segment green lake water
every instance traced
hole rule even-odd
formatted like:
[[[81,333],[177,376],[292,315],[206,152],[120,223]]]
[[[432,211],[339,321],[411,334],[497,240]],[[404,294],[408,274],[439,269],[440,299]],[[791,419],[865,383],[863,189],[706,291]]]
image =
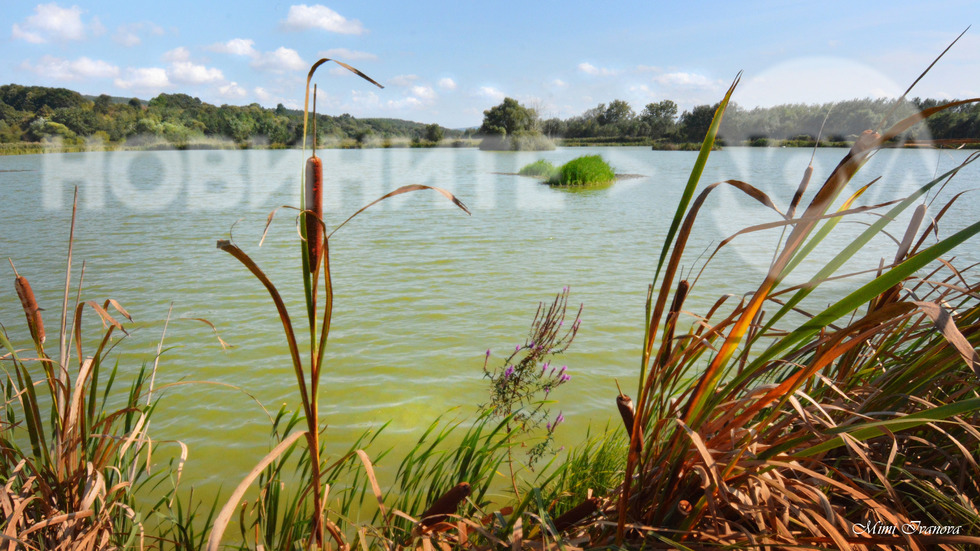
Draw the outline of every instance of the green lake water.
[[[523,342],[537,305],[570,286],[570,304],[584,304],[580,334],[560,361],[573,379],[552,395],[566,420],[557,432],[558,444],[575,444],[589,428],[617,422],[614,378],[633,396],[639,363],[645,297],[668,225],[697,153],[652,151],[645,148],[567,148],[543,153],[498,153],[473,150],[324,150],[327,221],[336,225],[364,204],[403,184],[424,184],[448,188],[473,210],[469,217],[436,193],[422,191],[398,197],[367,210],[331,239],[336,308],[320,398],[330,453],[340,453],[362,431],[391,421],[377,449],[394,448],[378,468],[389,473],[422,432],[440,414],[470,415],[489,396],[481,368],[488,347],[493,366]],[[278,285],[297,324],[305,317],[294,210],[279,210],[263,247],[257,247],[268,214],[278,206],[298,204],[299,151],[160,151],[0,157],[0,319],[14,342],[27,344],[27,332],[6,257],[10,257],[36,290],[53,343],[63,284],[72,185],[81,187],[74,256],[76,279],[85,260],[83,299],[117,299],[136,318],[135,331],[115,349],[123,373],[152,361],[169,306],[175,318],[208,318],[232,347],[224,351],[208,327],[195,321],[170,321],[156,384],[188,382],[165,390],[150,429],[164,455],[176,449],[168,440],[182,440],[191,450],[183,479],[208,493],[231,488],[269,450],[269,419],[260,404],[273,413],[282,405],[300,407],[281,324],[266,290],[235,259],[215,248],[215,240],[232,237]],[[732,178],[758,185],[784,210],[810,158],[811,150],[729,148],[712,154],[702,184]],[[686,310],[701,312],[722,293],[747,294],[761,281],[779,231],[742,236],[716,256],[689,298]],[[880,203],[906,193],[967,157],[967,153],[885,150],[860,172],[848,193],[879,175],[884,177],[860,200],[864,204]],[[701,269],[699,254],[746,225],[775,220],[778,216],[723,186],[708,200],[684,259],[684,272]],[[535,180],[509,174],[540,158],[559,164],[578,155],[601,153],[618,173],[640,175],[601,189],[574,192],[548,188]],[[941,237],[980,217],[976,195],[966,194],[942,221]],[[809,197],[847,150],[818,149]],[[978,186],[980,171],[971,165],[947,186],[931,214],[957,192]],[[858,259],[864,268],[894,256],[895,244],[883,234]],[[976,238],[955,251],[964,263],[980,260]],[[850,286],[836,283],[810,302],[823,305]],[[846,240],[831,240],[816,256],[825,259]],[[101,328],[90,310],[85,332],[90,338]],[[853,236],[865,226],[842,223],[843,234]],[[900,219],[890,232],[900,239],[905,227]]]

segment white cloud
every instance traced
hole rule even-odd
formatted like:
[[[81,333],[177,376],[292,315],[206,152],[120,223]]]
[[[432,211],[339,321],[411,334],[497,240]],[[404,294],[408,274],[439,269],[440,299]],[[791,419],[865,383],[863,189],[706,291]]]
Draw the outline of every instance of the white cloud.
[[[578,65],[579,70],[589,75],[598,76],[610,76],[615,75],[619,72],[617,71],[606,68],[597,67],[587,62],[583,62]]]
[[[125,89],[132,89],[153,92],[168,88],[172,86],[165,69],[154,67],[148,68],[131,68],[127,69],[127,76],[125,79],[121,78],[117,78],[113,81],[117,87]]]
[[[142,38],[139,34],[146,32],[158,36],[165,34],[165,30],[160,26],[150,22],[139,22],[131,24],[125,25],[120,25],[113,36],[113,40],[127,47],[132,47],[142,43]]]
[[[415,109],[421,108],[423,106],[423,102],[418,98],[410,96],[397,100],[390,100],[386,103],[386,107],[394,110],[410,108]]]
[[[208,47],[209,50],[221,53],[251,57],[256,57],[259,53],[253,48],[254,41],[250,39],[235,38],[223,43],[219,43]]]
[[[23,29],[21,26],[16,23],[12,25],[12,30],[11,35],[13,39],[22,40],[31,43],[37,44],[45,42],[45,39],[38,33]]]
[[[286,19],[283,24],[287,29],[302,30],[316,28],[338,33],[359,35],[365,32],[362,23],[357,20],[350,20],[342,16],[328,7],[318,4],[311,6],[302,4],[291,6]]]
[[[441,89],[446,90],[455,90],[457,86],[456,82],[451,78],[446,77],[438,80],[438,85]]]
[[[678,72],[668,73],[656,76],[653,80],[658,83],[666,86],[683,87],[708,87],[714,85],[714,81],[703,75],[692,73]]]
[[[410,74],[406,75],[398,75],[389,79],[389,83],[395,86],[406,87],[414,85],[415,81],[419,79],[419,75]]]
[[[247,95],[247,91],[236,82],[231,82],[226,85],[218,88],[218,92],[221,97],[233,99],[237,99],[245,97]]]
[[[564,81],[560,79],[555,79],[552,84],[556,87],[559,88],[563,88],[567,86],[567,82]]]
[[[258,70],[280,73],[290,71],[299,71],[304,70],[308,67],[306,63],[299,55],[297,51],[289,48],[281,47],[273,51],[256,55],[252,63],[252,67]]]
[[[164,61],[171,62],[175,62],[188,61],[190,58],[190,52],[184,47],[182,46],[177,48],[170,50],[164,53],[162,57]]]
[[[373,60],[377,60],[378,56],[374,54],[366,52],[347,49],[348,48],[335,48],[319,52],[318,57],[325,58],[336,59],[340,61],[350,61]]]
[[[117,76],[120,68],[105,61],[99,60],[93,60],[86,57],[82,57],[70,63],[70,66],[75,73],[84,78],[108,78]]]
[[[503,92],[492,87],[488,86],[483,86],[478,91],[478,95],[484,97],[488,98],[495,101],[499,101],[503,100],[506,96]]]
[[[132,31],[120,27],[117,31],[113,38],[117,42],[127,47],[132,47],[140,44],[142,41],[138,34]]]
[[[422,100],[430,101],[436,99],[436,93],[431,87],[427,86],[423,86],[413,86],[411,89],[412,95]]]
[[[39,60],[37,64],[33,65],[26,61],[22,63],[21,67],[55,81],[67,80],[71,81],[89,78],[109,78],[118,76],[119,68],[101,60],[93,60],[84,56],[73,61],[46,55]]]
[[[38,4],[34,9],[34,14],[28,17],[20,24],[16,23],[11,26],[11,37],[33,43],[43,43],[53,39],[57,41],[80,40],[85,38],[87,25],[83,22],[81,17],[83,10],[77,6],[63,8],[52,2],[48,4]],[[97,35],[104,32],[104,28],[97,18],[93,18],[89,26],[92,32]]]
[[[166,74],[176,82],[186,84],[199,84],[224,81],[224,77],[221,71],[216,68],[208,68],[202,65],[196,64],[189,61],[179,61],[172,63]]]

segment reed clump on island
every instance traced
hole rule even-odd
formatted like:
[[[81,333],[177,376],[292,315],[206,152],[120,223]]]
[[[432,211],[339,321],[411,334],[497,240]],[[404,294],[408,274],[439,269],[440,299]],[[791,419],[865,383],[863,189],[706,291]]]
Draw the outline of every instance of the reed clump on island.
[[[520,169],[519,174],[525,176],[529,176],[543,178],[549,178],[558,172],[558,168],[548,161],[544,160],[539,160],[524,166]]]
[[[207,533],[209,548],[367,548],[552,549],[565,548],[698,549],[717,548],[970,549],[980,545],[980,469],[974,454],[980,446],[980,399],[976,392],[980,368],[980,288],[974,267],[958,267],[946,256],[980,232],[980,221],[939,235],[937,226],[963,195],[938,203],[938,191],[977,155],[902,196],[877,205],[860,204],[861,195],[878,180],[861,172],[867,160],[892,139],[924,119],[980,98],[931,107],[864,132],[823,181],[812,181],[813,167],[808,167],[783,197],[771,197],[749,182],[730,180],[703,185],[700,181],[738,78],[717,107],[661,246],[646,304],[640,362],[633,396],[609,389],[610,413],[618,406],[625,425],[591,438],[562,455],[546,445],[562,416],[552,414],[548,394],[569,380],[550,356],[561,353],[579,329],[577,322],[564,324],[567,290],[539,310],[527,338],[502,357],[487,353],[484,372],[491,384],[490,405],[477,419],[435,420],[402,461],[391,486],[382,490],[373,467],[387,452],[368,454],[384,427],[352,442],[349,453],[328,459],[321,452],[324,432],[317,413],[317,392],[332,311],[329,246],[331,235],[315,206],[301,202],[300,244],[310,350],[301,357],[298,338],[279,291],[252,259],[231,242],[218,242],[266,287],[282,322],[303,408],[301,412],[280,411],[273,424],[273,449],[234,491],[221,511],[193,521],[182,515],[154,543],[164,549],[181,534],[181,549],[201,546]],[[781,236],[767,272],[748,288],[703,289],[680,267],[693,264],[708,271],[716,252],[760,231]],[[772,211],[774,219],[742,229],[707,252],[686,250],[702,211],[723,185]],[[52,476],[24,461],[3,471],[3,481],[39,507],[34,517],[18,517],[13,537],[39,537],[57,524],[102,518],[106,510],[126,515],[125,503],[70,517],[78,501],[45,509],[50,499],[22,473]],[[24,408],[25,424],[2,425],[4,452],[43,463],[58,447],[30,436],[41,418],[34,406]],[[6,410],[32,404],[30,373],[2,332],[8,376]],[[790,284],[791,277],[818,246],[833,244],[845,219],[865,224],[856,236],[849,236],[803,284]],[[133,520],[100,524],[94,541],[132,542]],[[868,257],[866,244],[886,231],[895,236],[895,250],[886,258]],[[532,475],[516,454],[544,442]],[[841,287],[829,305],[810,296],[831,281]],[[84,447],[109,445],[99,436],[85,432],[71,440]],[[63,535],[60,541],[30,540],[35,548],[70,548]],[[225,529],[237,519],[237,543],[223,543]],[[44,378],[54,395],[65,395],[55,373]],[[694,297],[716,298],[704,312],[689,305]],[[257,482],[259,495],[241,502],[247,488]],[[357,515],[370,505],[376,511],[368,521]],[[9,512],[0,525],[5,535],[13,524]],[[845,187],[859,177],[866,183],[847,193]],[[30,441],[31,451],[20,452],[16,439]],[[496,483],[502,493],[496,502],[487,498]],[[402,187],[385,197],[429,187]],[[74,400],[52,400],[73,412]],[[121,437],[128,438],[136,424],[124,424]],[[95,462],[92,472],[117,473]],[[126,410],[138,417],[143,401]],[[436,189],[463,209],[458,198]],[[30,324],[37,310],[24,310]]]
[[[549,185],[562,187],[566,186],[573,187],[609,184],[615,181],[616,175],[612,168],[604,161],[600,155],[579,156],[557,168],[546,160],[539,160],[522,167],[517,174],[539,178]]]
[[[548,178],[547,183],[552,186],[590,186],[606,184],[615,181],[616,176],[612,168],[604,161],[600,155],[589,155],[576,158],[562,165],[557,171]]]

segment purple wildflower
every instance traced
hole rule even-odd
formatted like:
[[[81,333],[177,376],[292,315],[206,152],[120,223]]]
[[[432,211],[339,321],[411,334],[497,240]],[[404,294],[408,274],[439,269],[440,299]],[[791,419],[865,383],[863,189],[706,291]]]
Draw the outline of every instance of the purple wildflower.
[[[570,375],[566,374],[563,374],[561,377],[559,382],[562,383],[569,381],[571,379]]]
[[[559,375],[563,375],[567,368],[567,366],[563,365],[560,370],[559,373]]]
[[[510,377],[513,374],[514,370],[514,366],[512,365],[505,370],[504,377],[506,379]]]
[[[564,421],[564,417],[560,411],[554,423],[554,425],[555,427],[563,421]]]
[[[489,349],[487,349],[486,354],[487,357],[489,357],[491,353],[491,350]]]
[[[518,352],[520,349],[521,348],[520,345],[516,345],[515,348],[515,352]]]

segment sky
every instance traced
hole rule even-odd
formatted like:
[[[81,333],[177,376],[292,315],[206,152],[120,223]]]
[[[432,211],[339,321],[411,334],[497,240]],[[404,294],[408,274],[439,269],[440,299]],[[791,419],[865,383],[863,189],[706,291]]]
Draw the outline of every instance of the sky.
[[[600,3],[574,0],[531,2],[395,2],[327,0],[325,4],[241,0],[232,4],[197,1],[91,1],[42,3],[0,0],[0,83],[67,87],[85,94],[151,98],[160,93],[185,93],[214,104],[302,107],[305,77],[310,65],[321,57],[335,58],[355,66],[386,86],[380,90],[331,63],[317,71],[319,113],[399,118],[460,128],[480,125],[483,112],[509,96],[537,109],[541,116],[566,118],[615,99],[627,100],[638,113],[646,104],[670,98],[683,110],[718,101],[739,72],[743,75],[733,100],[744,108],[789,103],[820,103],[864,97],[897,97],[962,30],[975,24],[909,95],[943,99],[980,97],[980,1],[811,2],[721,1]]]

